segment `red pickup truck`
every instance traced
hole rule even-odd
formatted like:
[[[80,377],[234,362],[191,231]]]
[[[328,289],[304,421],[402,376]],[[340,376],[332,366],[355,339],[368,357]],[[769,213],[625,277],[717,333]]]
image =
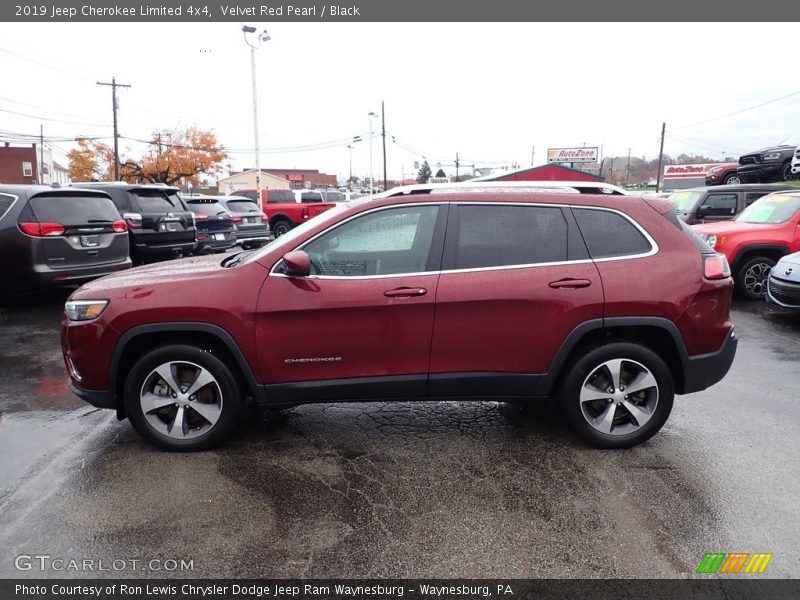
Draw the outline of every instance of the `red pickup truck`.
[[[298,201],[291,189],[266,189],[262,188],[260,205],[269,222],[270,228],[274,236],[278,237],[286,233],[294,227],[323,212],[336,206],[336,202],[322,202],[318,200],[306,201]],[[242,196],[257,202],[257,190],[253,188],[236,190],[231,195]]]

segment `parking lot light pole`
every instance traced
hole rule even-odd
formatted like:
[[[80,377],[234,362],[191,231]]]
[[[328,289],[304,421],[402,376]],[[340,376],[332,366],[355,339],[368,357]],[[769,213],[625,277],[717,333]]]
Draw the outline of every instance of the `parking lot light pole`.
[[[373,143],[373,125],[372,118],[378,115],[373,112],[368,112],[369,126],[369,164],[370,182],[369,191],[370,195],[373,195],[374,178],[373,167],[373,153],[372,149]]]
[[[250,47],[251,61],[252,91],[253,103],[253,113],[255,152],[256,172],[256,194],[257,204],[260,210],[262,208],[260,179],[261,171],[259,138],[258,125],[257,96],[255,51],[260,48],[261,42],[265,42],[271,39],[266,30],[257,35],[256,43],[252,43],[248,38],[248,34],[256,33],[256,28],[251,26],[242,25],[241,29],[243,33],[245,42]]]

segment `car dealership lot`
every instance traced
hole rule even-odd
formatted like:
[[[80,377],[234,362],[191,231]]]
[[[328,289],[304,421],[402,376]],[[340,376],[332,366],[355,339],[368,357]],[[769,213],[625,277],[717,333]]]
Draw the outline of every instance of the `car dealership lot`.
[[[496,403],[414,403],[314,405],[268,415],[254,414],[231,441],[219,450],[195,454],[167,454],[154,449],[108,411],[96,411],[69,393],[57,338],[63,295],[29,300],[0,311],[0,521],[0,576],[77,577],[87,572],[56,569],[17,571],[15,557],[39,554],[66,560],[93,560],[94,576],[400,577],[666,577],[691,575],[706,552],[773,552],[766,574],[772,577],[799,577],[800,567],[797,469],[800,426],[797,392],[800,381],[800,315],[765,303],[735,302],[732,315],[742,342],[731,371],[721,383],[701,393],[677,398],[671,419],[657,436],[639,447],[621,451],[594,451],[581,442],[546,403],[523,409]],[[171,562],[191,561],[191,570],[171,569]],[[112,569],[112,561],[125,561],[123,570]]]

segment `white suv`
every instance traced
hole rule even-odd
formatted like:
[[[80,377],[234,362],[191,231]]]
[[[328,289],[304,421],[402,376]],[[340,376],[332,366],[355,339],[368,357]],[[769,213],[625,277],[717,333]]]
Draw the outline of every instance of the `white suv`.
[[[794,156],[792,160],[791,167],[791,172],[794,179],[800,179],[800,145],[795,150]]]

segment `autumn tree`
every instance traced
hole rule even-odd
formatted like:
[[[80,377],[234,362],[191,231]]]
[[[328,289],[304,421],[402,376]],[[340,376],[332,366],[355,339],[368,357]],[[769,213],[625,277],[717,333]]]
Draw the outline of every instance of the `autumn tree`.
[[[200,174],[214,175],[222,172],[223,163],[228,157],[223,147],[219,144],[213,131],[206,131],[193,127],[184,130],[154,131],[149,148],[139,160],[128,158],[121,160],[121,177],[127,181],[154,183],[164,183],[170,185],[188,182],[196,186],[200,181]]]
[[[69,151],[67,155],[69,162],[68,174],[71,180],[76,181],[108,180],[112,178],[114,159],[113,151],[108,145],[95,140],[83,138],[77,138],[78,147]]]

